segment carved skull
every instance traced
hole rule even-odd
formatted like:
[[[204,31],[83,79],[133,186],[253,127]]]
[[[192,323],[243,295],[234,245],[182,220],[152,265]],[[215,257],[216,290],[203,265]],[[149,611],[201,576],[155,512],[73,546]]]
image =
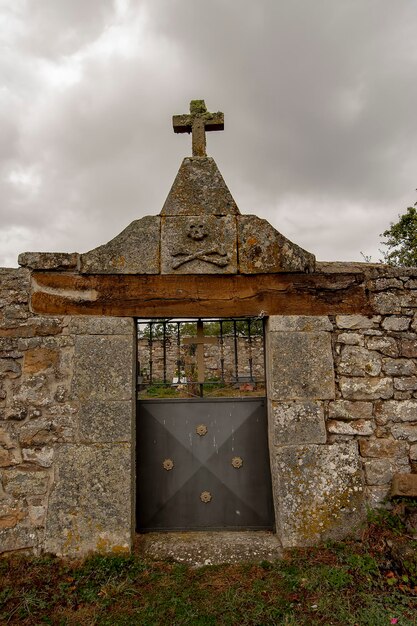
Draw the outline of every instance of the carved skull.
[[[206,227],[203,223],[199,222],[194,222],[189,225],[188,230],[188,237],[196,241],[200,241],[204,239],[208,234]]]

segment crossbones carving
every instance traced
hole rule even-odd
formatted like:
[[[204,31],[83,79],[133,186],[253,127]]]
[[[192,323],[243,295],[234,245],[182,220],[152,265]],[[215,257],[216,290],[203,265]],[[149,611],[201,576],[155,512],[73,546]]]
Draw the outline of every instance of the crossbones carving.
[[[213,247],[205,250],[199,250],[193,253],[189,253],[188,251],[180,250],[171,254],[175,257],[183,256],[182,258],[173,263],[172,268],[176,269],[184,264],[194,260],[201,260],[224,268],[229,262],[229,255],[221,249],[217,247]]]

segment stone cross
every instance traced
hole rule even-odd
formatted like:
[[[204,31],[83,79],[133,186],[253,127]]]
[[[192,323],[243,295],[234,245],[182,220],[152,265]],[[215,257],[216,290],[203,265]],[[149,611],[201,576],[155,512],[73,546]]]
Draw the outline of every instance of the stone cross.
[[[208,112],[204,100],[193,100],[190,104],[190,114],[176,115],[173,116],[173,127],[175,133],[192,132],[192,156],[202,157],[206,156],[206,142],[205,131],[224,130],[224,114],[221,112],[212,113]]]
[[[203,321],[198,319],[197,324],[197,337],[184,338],[183,344],[192,345],[197,345],[197,383],[204,384],[204,344],[217,344],[217,337],[205,337],[204,332]]]

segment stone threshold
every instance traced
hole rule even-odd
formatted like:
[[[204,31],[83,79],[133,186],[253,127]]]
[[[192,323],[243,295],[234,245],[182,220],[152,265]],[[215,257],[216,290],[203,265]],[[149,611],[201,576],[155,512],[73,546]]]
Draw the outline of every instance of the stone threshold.
[[[276,535],[267,531],[200,531],[198,532],[155,532],[136,535],[135,552],[145,558],[154,560],[173,561],[196,567],[200,567],[208,565],[245,563],[267,561],[273,561],[282,558],[282,548]]]

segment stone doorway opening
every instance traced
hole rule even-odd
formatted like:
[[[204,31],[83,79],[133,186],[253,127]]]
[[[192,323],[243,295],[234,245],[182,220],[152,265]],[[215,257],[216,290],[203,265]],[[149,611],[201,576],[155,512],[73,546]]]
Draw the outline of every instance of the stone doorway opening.
[[[200,530],[272,530],[274,525],[271,478],[268,448],[263,319],[257,318],[207,319],[138,319],[138,383],[137,416],[137,489],[136,524],[138,532]]]

